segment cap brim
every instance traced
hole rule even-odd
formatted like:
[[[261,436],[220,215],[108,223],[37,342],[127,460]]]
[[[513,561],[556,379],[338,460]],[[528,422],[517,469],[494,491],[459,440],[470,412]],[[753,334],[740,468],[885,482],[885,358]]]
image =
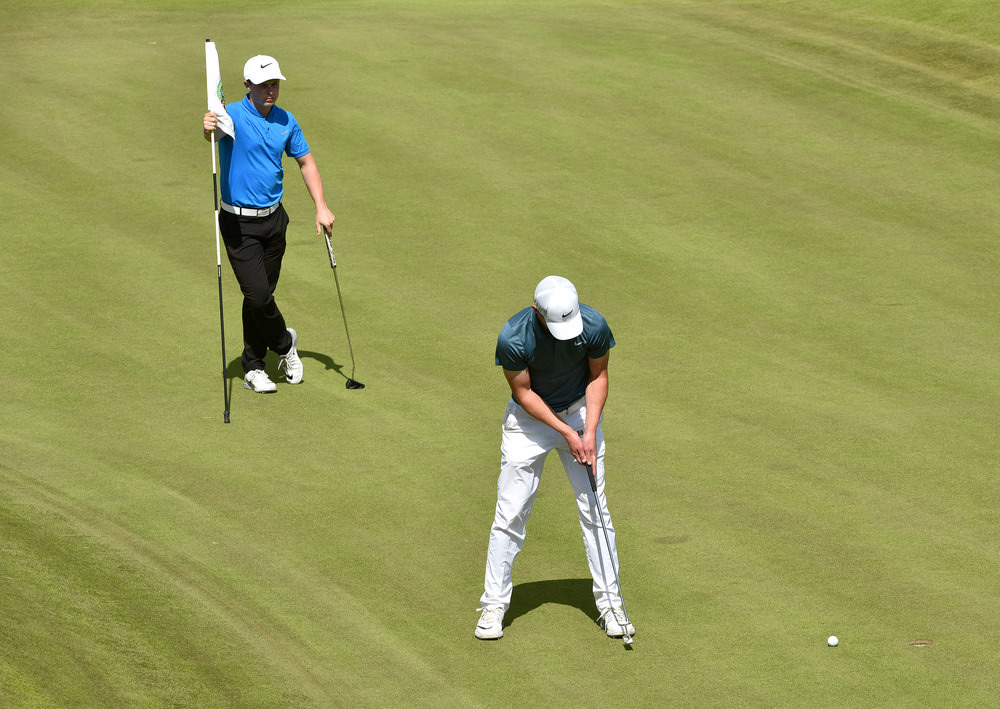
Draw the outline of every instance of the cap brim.
[[[574,317],[566,321],[554,322],[556,323],[546,321],[546,325],[550,333],[555,339],[562,340],[570,340],[580,335],[583,329],[582,315],[578,312]]]
[[[279,73],[269,72],[267,73],[259,74],[252,77],[248,77],[248,80],[255,85],[259,85],[275,79],[285,81],[285,77]]]

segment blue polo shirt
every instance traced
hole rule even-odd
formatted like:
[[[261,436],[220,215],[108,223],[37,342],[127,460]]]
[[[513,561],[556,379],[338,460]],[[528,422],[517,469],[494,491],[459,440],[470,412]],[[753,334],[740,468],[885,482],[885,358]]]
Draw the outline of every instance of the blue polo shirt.
[[[604,317],[590,306],[579,304],[584,327],[581,335],[572,340],[557,340],[539,323],[533,308],[528,307],[511,317],[501,330],[498,339],[495,358],[496,364],[512,371],[530,370],[531,388],[555,411],[562,411],[584,395],[590,374],[588,359],[603,357],[616,342]]]
[[[283,193],[283,177],[282,158],[284,153],[293,158],[299,158],[309,153],[310,149],[294,116],[283,109],[273,106],[266,117],[259,112],[247,95],[241,102],[225,107],[235,126],[236,140],[225,134],[219,142],[220,172],[220,188],[223,201],[236,206],[261,208],[271,206],[281,201]]]

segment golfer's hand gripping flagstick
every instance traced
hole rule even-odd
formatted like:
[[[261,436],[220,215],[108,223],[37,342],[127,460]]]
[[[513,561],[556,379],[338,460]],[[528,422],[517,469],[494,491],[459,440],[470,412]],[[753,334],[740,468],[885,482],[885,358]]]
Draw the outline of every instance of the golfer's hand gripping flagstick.
[[[331,240],[331,232],[324,228],[323,231],[325,237],[331,268],[334,273],[336,286],[348,343],[352,364],[351,377],[347,379],[345,386],[348,389],[363,389],[366,385],[354,379],[355,367],[355,360],[345,313],[341,291],[337,274],[337,264]]]
[[[617,568],[606,525],[598,496],[596,477],[593,468],[589,463],[585,463],[589,481],[592,489],[595,505],[598,513],[609,556],[609,560],[611,564],[622,605],[622,610],[625,617],[626,624],[625,633],[623,637],[623,642],[626,647],[631,647],[633,640],[632,636],[628,632],[627,627],[630,623],[622,591]],[[583,434],[581,430],[579,433],[582,438]]]
[[[215,234],[216,240],[219,303],[222,357],[222,374],[224,393],[224,423],[230,423],[229,389],[226,374],[227,362],[225,342],[220,238],[218,184],[216,160],[216,144],[214,130],[210,139],[212,159]],[[208,100],[208,109],[218,115],[221,106],[221,113],[229,121],[222,102],[222,90],[218,56],[214,43],[206,38],[206,69]],[[226,121],[220,121],[220,126],[224,127]],[[232,132],[231,127],[227,132]]]

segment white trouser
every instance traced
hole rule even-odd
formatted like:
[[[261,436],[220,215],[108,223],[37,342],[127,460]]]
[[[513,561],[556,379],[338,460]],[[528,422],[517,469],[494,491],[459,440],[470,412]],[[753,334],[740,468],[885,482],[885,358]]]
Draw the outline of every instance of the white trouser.
[[[509,607],[513,588],[512,566],[525,541],[526,527],[538,487],[546,456],[553,449],[557,450],[575,494],[586,554],[593,581],[593,591],[599,612],[621,605],[612,562],[601,526],[586,468],[575,461],[563,436],[549,426],[534,418],[512,399],[505,412],[501,448],[501,470],[498,482],[498,499],[488,547],[484,593],[481,598],[482,607],[496,606]],[[605,444],[600,424],[597,430],[597,456],[595,470],[597,494],[603,513],[615,567],[618,563],[614,531],[604,492],[604,466]],[[575,430],[583,431],[587,408],[582,399],[567,410],[557,414]]]

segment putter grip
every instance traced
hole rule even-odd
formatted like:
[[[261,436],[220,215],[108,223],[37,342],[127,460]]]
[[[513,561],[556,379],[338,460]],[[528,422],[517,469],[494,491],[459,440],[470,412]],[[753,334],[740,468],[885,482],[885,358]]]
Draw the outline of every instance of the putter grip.
[[[597,491],[596,480],[592,466],[589,464],[585,464],[586,469],[588,474],[588,479],[590,483],[592,490],[596,495]],[[584,433],[582,430],[576,431],[580,437],[583,438]]]
[[[324,230],[324,234],[326,241],[330,263],[332,269],[336,269],[336,259],[334,253],[330,236],[331,235]]]

